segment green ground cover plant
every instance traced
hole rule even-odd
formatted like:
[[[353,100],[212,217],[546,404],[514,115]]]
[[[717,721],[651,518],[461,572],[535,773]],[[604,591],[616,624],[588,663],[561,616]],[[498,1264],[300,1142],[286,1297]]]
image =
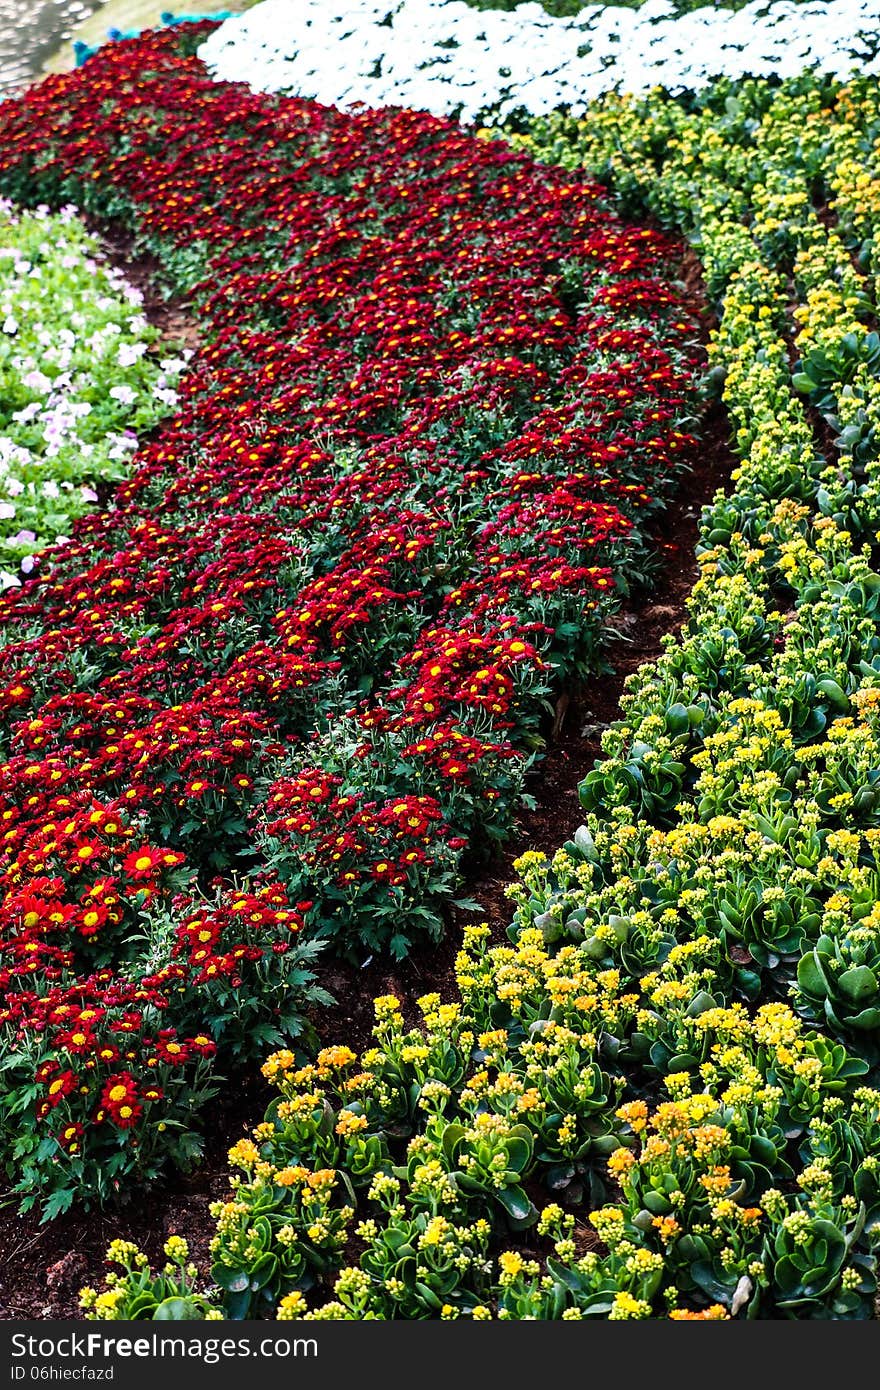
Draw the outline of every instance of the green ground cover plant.
[[[159,345],[159,334],[142,313],[142,295],[106,262],[96,239],[89,235],[71,206],[53,214],[45,207],[19,212],[6,202],[0,204],[0,564],[5,588],[20,583],[22,560],[26,574],[33,568],[35,554],[70,531],[74,520],[94,509],[100,488],[125,478],[139,435],[147,432],[177,404],[177,386],[188,353],[176,354]]]

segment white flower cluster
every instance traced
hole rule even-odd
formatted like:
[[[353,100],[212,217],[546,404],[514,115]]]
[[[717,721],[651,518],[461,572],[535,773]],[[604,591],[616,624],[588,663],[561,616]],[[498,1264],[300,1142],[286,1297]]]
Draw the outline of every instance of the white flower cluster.
[[[520,107],[539,115],[565,105],[577,113],[602,92],[613,89],[636,92],[660,85],[672,92],[700,88],[720,76],[795,76],[808,67],[844,77],[854,69],[880,74],[880,0],[753,0],[739,11],[708,7],[679,15],[669,0],[649,0],[639,9],[591,4],[574,18],[553,18],[537,3],[525,3],[513,11],[478,11],[460,0],[284,0],[265,0],[254,8],[223,23],[198,50],[216,78],[246,82],[255,90],[287,92],[332,105],[400,105],[473,120],[486,111],[505,115]]]
[[[189,354],[157,362],[147,351],[157,335],[141,310],[142,294],[100,257],[98,246],[69,208],[53,216],[46,207],[22,213],[0,199],[0,556],[26,574],[34,567],[34,552],[50,542],[62,540],[71,520],[94,506],[98,481],[121,479],[137,443],[136,430],[152,426],[177,401],[176,386]],[[13,568],[0,568],[0,589],[20,582]]]

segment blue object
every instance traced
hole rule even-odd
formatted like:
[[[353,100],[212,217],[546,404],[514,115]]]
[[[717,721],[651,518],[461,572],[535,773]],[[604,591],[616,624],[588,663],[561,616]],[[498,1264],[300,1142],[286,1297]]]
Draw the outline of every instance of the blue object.
[[[160,22],[168,27],[185,23],[196,23],[210,20],[219,22],[234,17],[235,12],[224,10],[220,12],[180,14],[169,11],[163,11],[160,15]]]
[[[97,46],[93,46],[81,40],[77,39],[73,43],[75,63],[75,67],[79,68],[92,56],[97,52]]]
[[[217,12],[184,14],[178,15],[170,11],[163,11],[160,15],[160,22],[167,27],[188,23],[196,23],[208,20],[220,22],[235,16],[236,12],[225,10]],[[100,44],[91,45],[77,38],[73,43],[75,65],[78,69],[92,56],[97,52]],[[106,32],[108,40],[115,41],[138,38],[143,31],[138,29],[122,30],[112,26]]]

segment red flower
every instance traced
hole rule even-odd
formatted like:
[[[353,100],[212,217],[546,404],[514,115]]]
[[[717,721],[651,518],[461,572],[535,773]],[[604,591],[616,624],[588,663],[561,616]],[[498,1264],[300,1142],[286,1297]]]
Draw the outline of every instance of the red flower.
[[[76,1025],[72,1029],[56,1034],[54,1041],[55,1045],[72,1055],[81,1055],[93,1051],[95,1043],[94,1035],[87,1028]]]
[[[101,1107],[117,1127],[124,1129],[132,1127],[143,1112],[138,1100],[138,1087],[129,1070],[114,1074],[106,1080],[101,1095]]]
[[[81,1140],[84,1133],[84,1126],[78,1122],[71,1122],[63,1127],[56,1137],[62,1148],[72,1155],[79,1153],[81,1148]]]
[[[45,1104],[51,1108],[55,1107],[69,1094],[76,1088],[79,1078],[72,1070],[68,1069],[61,1072],[48,1083]]]
[[[129,853],[122,863],[123,872],[133,879],[142,880],[150,878],[162,863],[163,851],[147,845],[143,845]]]
[[[165,1039],[158,1039],[156,1045],[156,1052],[161,1061],[170,1065],[182,1065],[189,1059],[189,1050],[186,1044],[173,1037]]]

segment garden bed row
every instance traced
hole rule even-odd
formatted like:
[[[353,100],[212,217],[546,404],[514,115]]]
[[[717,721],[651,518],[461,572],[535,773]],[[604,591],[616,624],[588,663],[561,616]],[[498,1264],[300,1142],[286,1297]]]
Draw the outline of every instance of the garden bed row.
[[[815,0],[794,4],[784,0],[751,0],[746,4],[708,5],[655,0],[633,5],[560,5],[564,13],[549,14],[535,3],[499,6],[458,0],[304,0],[293,9],[283,0],[267,0],[221,26],[198,51],[213,73],[224,80],[247,82],[253,89],[313,98],[333,105],[404,105],[470,121],[488,116],[546,115],[561,107],[582,116],[592,101],[609,91],[642,92],[658,88],[685,93],[704,88],[720,77],[795,78],[808,67],[843,77],[851,71],[878,74],[880,13],[877,0]]]
[[[279,1092],[262,1125],[232,1149],[232,1191],[215,1206],[214,1292],[174,1263],[154,1277],[133,1247],[112,1250],[124,1274],[84,1301],[90,1317],[149,1316],[161,1299],[182,1298],[193,1316],[531,1318],[853,1318],[873,1315],[880,1170],[878,842],[880,624],[878,620],[873,249],[875,88],[804,80],[781,89],[759,83],[719,87],[700,103],[609,98],[582,127],[559,117],[523,137],[530,150],[609,176],[631,206],[647,207],[694,235],[721,315],[712,350],[741,461],[733,491],[705,511],[689,622],[657,662],[630,678],[624,711],[580,790],[586,819],[557,853],[521,856],[509,946],[490,945],[486,928],[466,929],[453,999],[425,994],[420,1025],[405,1024],[399,998],[377,998],[374,1045],[357,1053],[342,1036],[305,1067],[284,1049],[269,1057],[264,1072]]]
[[[14,588],[35,567],[36,554],[69,530],[74,518],[93,510],[101,490],[122,478],[136,446],[137,434],[146,432],[177,403],[176,385],[189,354],[158,356],[158,335],[141,312],[142,294],[107,263],[96,240],[88,235],[70,207],[53,216],[46,207],[19,214],[8,203],[0,207],[3,249],[0,261],[0,397],[2,401],[0,461],[0,584]]]

